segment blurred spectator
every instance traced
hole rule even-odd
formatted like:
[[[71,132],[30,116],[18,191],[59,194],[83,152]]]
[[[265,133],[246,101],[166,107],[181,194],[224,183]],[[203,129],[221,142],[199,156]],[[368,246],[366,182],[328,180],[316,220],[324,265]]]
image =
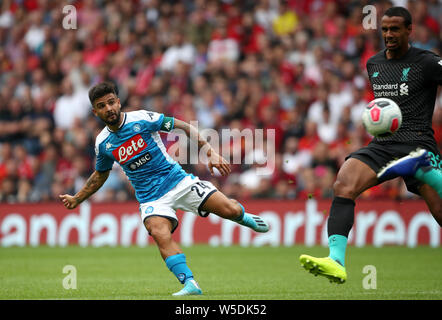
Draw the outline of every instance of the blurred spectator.
[[[208,63],[214,65],[215,68],[219,68],[224,62],[237,61],[238,57],[239,59],[240,49],[237,41],[238,40],[227,34],[227,28],[225,20],[221,20],[218,24],[212,35],[212,38],[208,45],[207,53]]]
[[[272,32],[273,24],[274,20],[278,17],[279,5],[279,0],[260,0],[255,8],[255,18],[258,24],[265,29],[267,33]]]
[[[272,177],[272,185],[274,189],[274,193],[273,193],[272,197],[279,199],[294,199],[296,196],[296,186],[297,180],[295,174],[289,173],[284,170],[284,160],[283,156],[278,152],[275,157],[275,168]]]
[[[30,49],[35,52],[39,52],[40,51],[45,40],[45,29],[43,25],[43,11],[37,10],[30,12],[29,16],[30,24],[31,24],[28,30],[24,36],[24,39],[29,48]]]
[[[243,197],[250,197],[254,198],[265,197],[269,197],[271,193],[271,183],[272,175],[274,172],[271,161],[271,157],[266,155],[266,150],[263,149],[265,143],[261,146],[255,144],[255,148],[245,155],[244,162],[252,165],[247,169],[242,172],[239,177],[239,183],[243,189],[242,194]]]
[[[45,147],[40,155],[39,160],[39,164],[38,173],[36,174],[34,186],[31,197],[31,200],[49,200],[51,192],[51,187],[53,183],[56,170],[56,166],[58,157],[58,152],[57,148],[55,144],[51,143]]]
[[[211,39],[212,34],[213,30],[213,26],[209,23],[205,17],[205,13],[203,9],[197,9],[190,14],[190,22],[186,29],[186,33],[189,40],[196,48],[200,45],[206,45]]]
[[[282,157],[283,162],[282,167],[285,173],[293,175],[296,175],[301,168],[304,168],[309,166],[311,162],[312,154],[307,150],[299,150],[299,142],[298,138],[294,137],[289,137],[285,142]]]
[[[82,92],[79,94],[75,92],[71,80],[67,77],[65,77],[61,85],[62,92],[63,94],[57,99],[55,103],[54,116],[55,125],[59,128],[64,129],[68,129],[72,127],[76,119],[83,120],[87,117],[90,112],[91,107],[87,96]]]
[[[315,198],[313,199],[317,199],[321,198],[322,192],[321,187],[320,189],[318,178],[315,174],[314,170],[311,168],[306,168],[300,172],[299,179],[299,190],[297,195],[297,199],[305,200]]]
[[[310,166],[314,169],[316,169],[320,167],[324,167],[328,169],[332,172],[337,172],[338,168],[338,167],[335,160],[333,159],[329,153],[329,145],[323,142],[318,142],[315,147],[312,154],[312,159],[311,164]]]
[[[352,124],[355,125],[360,124],[361,122],[363,112],[369,102],[363,95],[364,91],[364,87],[354,87],[352,90],[353,95],[352,99],[352,103],[350,107],[350,115]]]
[[[17,188],[15,181],[12,178],[8,177],[4,179],[3,178],[1,185],[0,195],[0,199],[2,202],[13,203],[17,202],[18,195]]]
[[[277,17],[273,21],[273,30],[277,36],[282,36],[294,33],[298,24],[298,17],[295,11],[291,9],[288,5],[288,1],[282,0],[279,6],[279,13]]]
[[[184,31],[178,30],[173,33],[172,41],[172,45],[165,51],[163,56],[161,62],[160,66],[163,71],[173,71],[179,63],[177,62],[182,62],[190,65],[194,62],[196,53],[195,48],[191,43],[186,42]]]

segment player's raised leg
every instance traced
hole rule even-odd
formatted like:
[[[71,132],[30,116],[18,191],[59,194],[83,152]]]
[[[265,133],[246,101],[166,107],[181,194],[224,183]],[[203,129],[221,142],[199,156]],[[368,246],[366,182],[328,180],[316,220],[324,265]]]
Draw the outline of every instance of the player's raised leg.
[[[378,176],[379,180],[391,179],[395,177],[401,176],[403,177],[412,176],[430,186],[437,192],[440,198],[442,198],[442,171],[431,166],[429,151],[419,148],[402,158],[394,160],[389,163],[379,171]]]
[[[431,166],[424,166],[417,169],[414,177],[417,179],[432,187],[438,195],[439,197],[439,202],[442,201],[442,170],[435,168]],[[439,219],[438,221],[440,225],[441,224]]]
[[[386,180],[395,178],[401,176],[413,176],[420,167],[429,165],[428,154],[428,150],[418,148],[407,155],[401,158],[394,160],[390,162],[382,168],[377,174],[378,179],[382,180]]]
[[[216,191],[209,197],[202,207],[202,210],[208,212],[215,214],[223,218],[231,220],[237,223],[250,228],[257,232],[263,233],[268,231],[269,227],[267,223],[260,217],[256,215],[249,213],[245,212],[244,207],[236,200],[227,198],[222,192]]]
[[[160,253],[168,268],[184,286],[183,289],[173,295],[177,296],[192,295],[201,295],[202,291],[197,283],[194,279],[193,274],[186,262],[186,257],[180,247],[172,238],[172,233],[173,225],[171,220],[167,218],[159,216],[153,216],[145,219],[144,223],[147,230],[156,243],[160,251]]]
[[[334,198],[332,203],[328,220],[328,230],[329,256],[324,258],[318,258],[307,255],[300,255],[300,261],[302,266],[314,275],[320,275],[327,278],[332,282],[342,283],[346,281],[347,277],[345,266],[345,254],[347,245],[348,235],[353,225],[354,219],[354,210],[355,204],[354,200],[364,191],[377,184],[377,180],[376,173],[366,163],[354,158],[349,158],[343,165],[338,173],[337,179],[333,186],[334,190]]]
[[[435,219],[439,225],[440,226],[442,227],[442,199],[439,194],[438,194],[434,188],[426,184],[424,184],[419,188],[419,192],[426,202],[429,209]]]

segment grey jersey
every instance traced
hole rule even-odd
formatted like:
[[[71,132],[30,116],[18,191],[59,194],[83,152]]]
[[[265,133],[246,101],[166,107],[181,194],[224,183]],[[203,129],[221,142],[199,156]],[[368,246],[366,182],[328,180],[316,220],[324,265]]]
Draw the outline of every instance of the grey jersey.
[[[403,118],[401,128],[394,134],[387,137],[377,137],[372,141],[381,143],[396,142],[402,143],[407,142],[425,142],[435,146],[434,132],[432,128],[432,119],[437,91],[437,87],[442,84],[442,61],[440,57],[430,51],[419,49],[414,47],[410,47],[406,54],[399,59],[387,59],[384,50],[370,58],[367,62],[367,70],[369,78],[374,94],[375,98],[390,98],[398,104],[401,110]]]

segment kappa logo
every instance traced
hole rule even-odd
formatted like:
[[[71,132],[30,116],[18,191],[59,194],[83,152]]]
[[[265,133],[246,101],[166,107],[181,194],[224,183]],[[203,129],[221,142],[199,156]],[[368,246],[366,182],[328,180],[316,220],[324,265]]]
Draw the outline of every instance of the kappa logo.
[[[106,150],[109,150],[112,146],[113,145],[109,142],[107,142],[105,146]]]
[[[400,93],[401,97],[403,95],[408,95],[408,85],[404,83],[403,82],[400,86]]]
[[[170,130],[171,126],[171,121],[170,120],[168,121],[164,124],[164,127],[168,130]]]

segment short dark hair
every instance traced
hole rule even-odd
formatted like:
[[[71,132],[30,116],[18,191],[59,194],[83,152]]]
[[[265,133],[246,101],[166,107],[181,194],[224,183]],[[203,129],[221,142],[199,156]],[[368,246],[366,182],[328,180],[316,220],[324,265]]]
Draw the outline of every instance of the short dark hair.
[[[89,99],[92,105],[96,99],[100,98],[110,93],[114,93],[117,97],[118,93],[118,89],[117,87],[114,83],[106,81],[108,82],[102,82],[92,87],[89,91],[88,96],[89,94]]]
[[[401,17],[403,17],[404,21],[405,27],[407,27],[412,24],[412,18],[410,13],[406,8],[402,7],[391,7],[385,11],[384,15],[390,17],[396,16]]]

